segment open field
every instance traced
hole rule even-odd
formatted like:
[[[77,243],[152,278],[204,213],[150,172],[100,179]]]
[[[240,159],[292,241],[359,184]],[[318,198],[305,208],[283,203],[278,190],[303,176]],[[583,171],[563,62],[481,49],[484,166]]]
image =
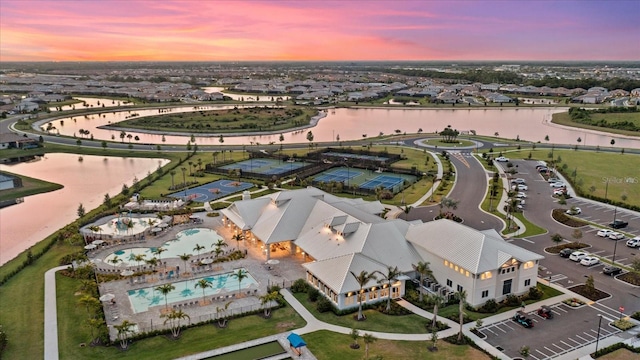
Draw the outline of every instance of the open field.
[[[579,123],[572,120],[567,112],[559,113],[553,114],[552,122],[556,124],[586,129],[589,129],[617,134],[636,136],[640,136],[639,132],[624,130],[602,127]],[[634,113],[609,113],[605,114],[601,113],[592,113],[590,116],[593,121],[605,120],[609,123],[613,123],[627,121],[632,123],[636,126],[640,127],[640,112],[636,112]]]
[[[113,125],[120,128],[147,129],[158,131],[180,132],[193,133],[271,131],[286,130],[294,127],[308,125],[312,117],[318,113],[315,109],[303,107],[295,107],[275,108],[274,107],[256,107],[222,110],[205,110],[175,114],[169,113],[126,120]]]

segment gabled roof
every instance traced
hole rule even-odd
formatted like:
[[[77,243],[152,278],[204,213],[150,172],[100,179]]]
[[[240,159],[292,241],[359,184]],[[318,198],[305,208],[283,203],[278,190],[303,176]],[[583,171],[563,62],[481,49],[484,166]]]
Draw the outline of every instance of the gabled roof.
[[[235,202],[227,208],[221,210],[221,213],[228,218],[235,224],[243,230],[251,230],[262,214],[265,207],[271,203],[270,199],[261,197],[254,199],[237,201]]]
[[[354,253],[319,261],[303,264],[304,267],[319,278],[330,288],[336,293],[343,293],[351,291],[359,291],[360,286],[351,273],[358,275],[364,270],[370,273],[379,271],[385,274],[387,270],[386,266],[360,254]],[[378,284],[378,281],[370,280],[364,287],[370,287]]]
[[[451,262],[475,274],[498,269],[503,264],[512,258],[522,262],[538,260],[545,258],[540,255],[504,241],[501,237],[493,235],[498,233],[488,231],[482,232],[450,220],[442,219],[409,227],[406,237],[408,241],[412,243],[420,254],[431,254]]]

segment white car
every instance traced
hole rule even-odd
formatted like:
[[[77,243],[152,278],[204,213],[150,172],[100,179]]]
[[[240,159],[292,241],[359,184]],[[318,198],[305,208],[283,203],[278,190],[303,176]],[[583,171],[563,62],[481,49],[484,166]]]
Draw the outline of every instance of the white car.
[[[583,258],[587,257],[587,253],[579,251],[575,251],[570,255],[569,259],[573,261],[578,262],[582,260]]]
[[[557,188],[559,189],[554,189],[553,193],[555,194],[553,195],[558,195],[558,196],[567,194],[566,189],[564,188]]]
[[[522,192],[518,192],[516,196],[517,198],[521,198],[522,199],[527,198],[527,197],[526,193]]]
[[[502,162],[508,162],[509,160],[510,159],[503,156],[500,156],[495,159],[495,161]]]
[[[526,184],[526,183],[525,179],[520,178],[516,178],[511,181],[512,184],[524,184],[522,185]]]
[[[597,257],[593,256],[587,256],[581,259],[580,264],[586,266],[590,266],[595,265],[599,263],[599,259]]]
[[[560,182],[562,180],[556,177],[550,177],[547,181],[550,183]]]
[[[626,242],[626,246],[634,248],[635,247],[640,247],[640,236],[638,236],[631,239]]]
[[[612,232],[613,234],[613,230],[606,229],[602,229],[598,231],[596,235],[602,237],[608,237]]]
[[[572,207],[572,208],[566,211],[565,213],[569,215],[576,215],[581,214],[581,208],[577,207]]]
[[[607,238],[614,240],[620,240],[625,238],[624,234],[617,232],[613,232],[607,236],[609,237]]]
[[[511,188],[514,190],[522,191],[526,191],[528,190],[528,186],[527,185],[519,184],[517,185],[515,185]]]
[[[557,188],[565,188],[566,186],[564,182],[554,182],[556,183],[552,183],[551,182],[550,187]]]

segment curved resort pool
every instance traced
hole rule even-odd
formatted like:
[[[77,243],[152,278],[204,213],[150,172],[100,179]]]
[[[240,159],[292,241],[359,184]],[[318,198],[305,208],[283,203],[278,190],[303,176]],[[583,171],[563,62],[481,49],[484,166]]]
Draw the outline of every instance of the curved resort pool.
[[[170,305],[191,300],[200,300],[203,296],[203,289],[195,286],[200,279],[206,279],[211,283],[211,287],[205,288],[204,293],[205,298],[235,293],[239,290],[238,278],[232,275],[238,270],[231,272],[171,283],[176,288],[167,294],[166,302]],[[153,287],[144,288],[128,291],[128,296],[134,313],[147,312],[151,306],[165,306],[165,299],[164,295]],[[258,283],[248,272],[244,273],[248,276],[243,279],[240,285],[240,291],[245,290]]]
[[[195,228],[182,231],[177,234],[175,239],[163,243],[161,247],[167,250],[160,255],[161,259],[172,258],[176,258],[184,253],[193,255],[198,253],[194,249],[196,245],[205,246],[201,253],[205,253],[212,250],[212,245],[220,239],[223,239],[216,231],[205,228]],[[135,261],[135,256],[141,254],[145,255],[145,261],[158,256],[154,255],[155,247],[140,247],[123,250],[119,250],[112,253],[102,260],[107,264],[112,264],[112,260],[117,256],[122,262],[118,265],[125,266],[135,266],[140,264]]]
[[[157,218],[151,217],[134,218],[126,216],[112,219],[106,223],[98,226],[99,230],[94,231],[94,235],[103,234],[114,236],[127,236],[140,234],[152,226],[152,224],[159,222]]]

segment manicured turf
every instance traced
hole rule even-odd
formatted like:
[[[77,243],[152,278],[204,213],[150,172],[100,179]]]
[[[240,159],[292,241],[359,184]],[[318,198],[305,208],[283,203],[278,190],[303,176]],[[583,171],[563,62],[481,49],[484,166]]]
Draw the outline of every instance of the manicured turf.
[[[22,179],[22,187],[12,189],[0,190],[0,201],[5,200],[18,198],[57,190],[62,188],[63,186],[59,184],[53,183],[32,178],[20,175],[12,174],[10,175],[16,176]]]

